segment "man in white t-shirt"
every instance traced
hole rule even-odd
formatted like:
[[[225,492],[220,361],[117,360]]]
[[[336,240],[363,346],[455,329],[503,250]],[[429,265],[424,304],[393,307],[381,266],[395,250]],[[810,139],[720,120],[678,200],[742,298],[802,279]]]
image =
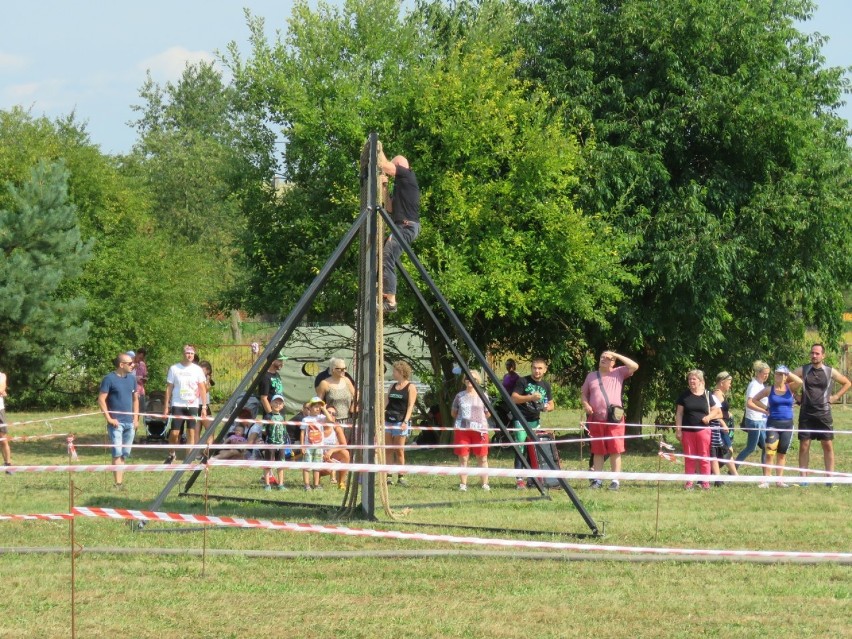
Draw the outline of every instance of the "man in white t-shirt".
[[[204,372],[194,361],[196,351],[193,345],[187,344],[183,350],[183,360],[169,368],[164,406],[171,416],[171,426],[168,438],[170,444],[174,445],[179,442],[181,432],[185,423],[187,430],[187,443],[191,445],[197,443],[200,429],[199,413],[202,418],[206,417],[207,394],[206,377]],[[174,449],[166,459],[165,463],[172,463],[175,459]]]

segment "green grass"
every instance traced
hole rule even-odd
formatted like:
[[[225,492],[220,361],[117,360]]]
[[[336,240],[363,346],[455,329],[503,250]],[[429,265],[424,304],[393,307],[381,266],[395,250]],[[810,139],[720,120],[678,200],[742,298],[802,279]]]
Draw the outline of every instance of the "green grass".
[[[76,559],[76,617],[78,636],[194,637],[296,636],[303,637],[689,637],[752,637],[768,632],[780,637],[849,637],[852,612],[852,570],[849,566],[670,562],[564,561],[573,554],[555,553],[545,561],[522,560],[523,549],[502,557],[465,554],[430,557],[325,559],[318,554],[330,551],[380,551],[465,550],[420,542],[234,529],[176,533],[150,531],[180,528],[150,523],[147,533],[132,532],[125,522],[79,519],[75,526],[76,542],[86,548],[139,548],[140,555],[85,554]],[[590,491],[577,481],[575,489],[593,518],[606,526],[606,538],[588,543],[709,548],[850,551],[850,487],[762,490],[750,484],[687,494],[677,483],[663,483],[660,489],[660,521],[656,529],[657,484],[627,483],[620,492]],[[412,476],[410,488],[389,487],[391,507],[413,509],[398,520],[339,522],[356,527],[489,536],[501,535],[451,529],[448,524],[549,531],[529,538],[577,542],[563,533],[586,532],[584,523],[563,494],[555,494],[552,501],[520,500],[511,479],[494,479],[490,496],[472,488],[467,494],[454,493],[455,477]],[[70,560],[67,554],[0,554],[4,588],[4,614],[0,637],[70,636]],[[0,479],[0,513],[67,512],[69,475],[24,473]],[[115,493],[109,473],[74,474],[77,505],[147,508],[170,476],[163,473],[127,473],[127,492]],[[253,501],[243,503],[210,500],[209,513],[336,524],[327,511]],[[4,547],[69,547],[68,522],[1,522]],[[256,470],[213,469],[209,475],[208,493],[263,499]],[[166,548],[199,550],[208,549],[276,550],[306,553],[297,559],[145,555],[142,551]],[[13,444],[13,459],[20,464],[64,463],[63,439]],[[53,422],[53,430],[78,433],[78,442],[103,442],[101,419],[83,418],[69,422]],[[651,447],[632,446],[625,459],[625,471],[656,470],[659,461]],[[328,489],[319,493],[272,493],[272,497],[333,505],[341,503],[341,492]],[[204,500],[172,493],[162,508],[173,512],[204,513]],[[410,452],[409,463],[455,464],[448,451]],[[852,471],[852,437],[837,436],[838,470]],[[585,469],[576,445],[561,448],[564,469]],[[109,463],[107,451],[80,447],[80,463]],[[835,409],[836,428],[852,431],[852,410]],[[567,428],[577,424],[578,416],[565,410],[552,421]],[[136,450],[134,461],[161,461],[163,452]],[[45,423],[12,429],[13,435],[45,433]],[[491,456],[492,466],[510,466],[509,453]],[[681,465],[664,462],[662,468],[680,472]],[[822,467],[821,455],[812,455],[812,467]],[[287,482],[298,483],[298,474],[290,471]],[[203,479],[192,490],[204,492]]]

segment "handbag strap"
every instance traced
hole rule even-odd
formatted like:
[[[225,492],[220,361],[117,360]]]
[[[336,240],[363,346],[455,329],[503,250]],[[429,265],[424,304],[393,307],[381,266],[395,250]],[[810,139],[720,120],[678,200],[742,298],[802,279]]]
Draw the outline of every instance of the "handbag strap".
[[[607,406],[611,405],[609,400],[603,384],[601,375],[599,371],[596,372],[596,373],[599,385],[604,398],[607,405]]]

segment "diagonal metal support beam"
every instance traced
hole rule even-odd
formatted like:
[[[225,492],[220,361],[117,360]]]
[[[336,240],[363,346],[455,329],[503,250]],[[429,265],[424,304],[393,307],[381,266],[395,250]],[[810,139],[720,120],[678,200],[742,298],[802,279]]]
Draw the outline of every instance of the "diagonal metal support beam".
[[[380,212],[391,232],[406,253],[459,336],[488,375],[509,407],[515,420],[522,425],[533,445],[538,445],[538,440],[534,431],[529,425],[489,365],[485,357],[450,306],[386,210],[379,208]],[[564,479],[560,478],[558,483],[568,496],[594,535],[599,534],[599,528],[571,487]],[[418,295],[418,299],[430,315],[443,336],[448,346],[457,358],[466,375],[470,376],[470,371],[464,359],[459,354],[431,311],[422,296]],[[554,462],[545,455],[541,455],[547,466],[554,470],[558,470]],[[487,402],[483,389],[472,380],[479,395]],[[540,481],[536,478],[536,484],[540,491],[544,491]],[[405,274],[407,283],[413,286],[413,281]],[[506,427],[500,423],[501,430],[508,435]],[[520,453],[515,446],[515,455]]]

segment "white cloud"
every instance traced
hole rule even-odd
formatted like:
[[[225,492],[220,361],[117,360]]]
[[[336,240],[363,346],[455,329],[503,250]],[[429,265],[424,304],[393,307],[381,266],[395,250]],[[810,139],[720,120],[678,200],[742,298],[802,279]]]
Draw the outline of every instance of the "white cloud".
[[[7,53],[0,51],[0,73],[5,72],[15,72],[23,70],[28,66],[29,62],[25,57]]]
[[[174,82],[179,80],[187,65],[203,61],[208,62],[214,62],[214,55],[206,51],[190,51],[182,47],[175,46],[140,62],[136,67],[143,71],[150,70],[153,78],[159,82]]]

